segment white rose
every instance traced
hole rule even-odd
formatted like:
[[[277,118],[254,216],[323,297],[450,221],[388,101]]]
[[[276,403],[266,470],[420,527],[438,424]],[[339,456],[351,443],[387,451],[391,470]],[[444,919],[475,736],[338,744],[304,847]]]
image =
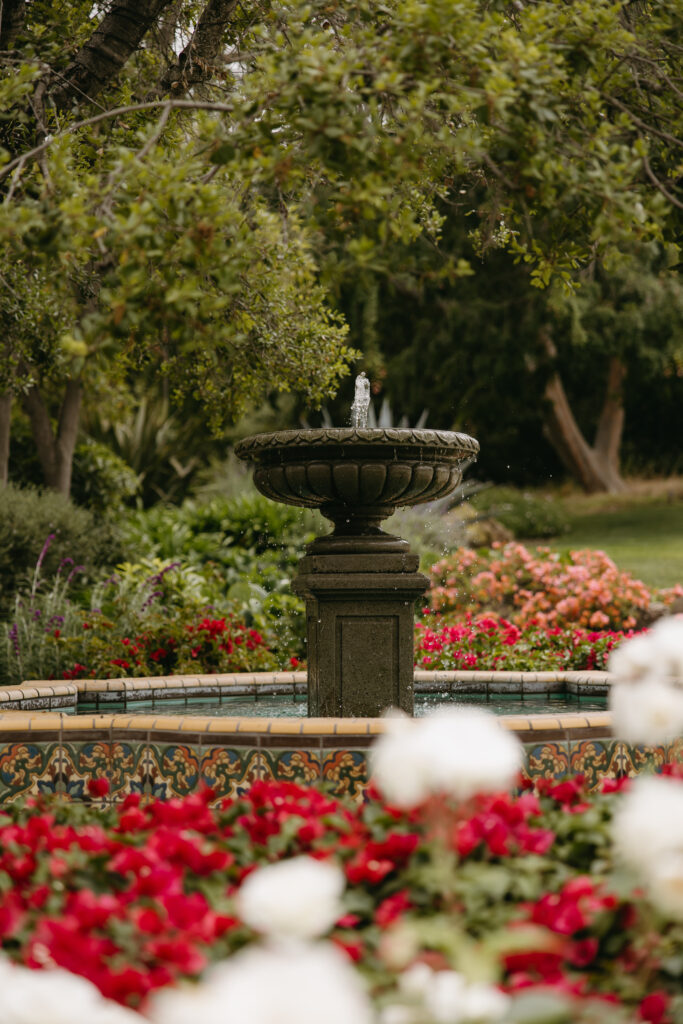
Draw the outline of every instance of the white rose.
[[[656,675],[642,676],[636,683],[613,683],[609,696],[609,706],[612,716],[612,729],[614,734],[627,742],[654,745],[672,740],[683,733],[683,689],[666,682]]]
[[[683,921],[683,848],[673,852],[666,853],[650,864],[647,879],[647,890],[652,903],[660,909],[667,917]]]
[[[494,715],[476,708],[462,707],[441,710],[422,719],[388,720],[386,732],[371,747],[370,758],[373,778],[388,801],[400,807],[413,807],[432,793],[445,793],[462,800],[480,792],[492,792],[508,788],[514,781],[521,766],[521,747],[515,737],[503,728]]]
[[[341,898],[345,884],[344,875],[337,866],[305,856],[300,856],[258,869],[247,877],[237,893],[237,909],[244,922],[267,935],[307,939],[318,937],[326,933],[343,913]]]
[[[13,964],[3,958],[0,962],[0,1024],[143,1024],[143,1019],[137,1014],[103,998],[98,989],[86,979],[61,969],[34,970]]]
[[[186,989],[160,991],[150,1001],[148,1016],[154,1024],[231,1024],[238,1021],[247,1024],[347,1024],[371,1024],[373,1018],[371,1005],[359,977],[346,957],[332,945],[291,943],[262,947],[252,946],[212,969],[195,988],[195,1000]]]
[[[463,975],[453,970],[435,971],[423,963],[417,963],[402,973],[399,979],[399,991],[414,1003],[418,1002],[425,1012],[413,1014],[416,1021],[424,1022],[425,1016],[435,1024],[496,1024],[506,1016],[510,1001],[508,997],[493,987],[478,983],[469,983]]]
[[[641,634],[623,642],[615,649],[611,653],[608,660],[609,671],[615,675],[619,681],[634,682],[649,674],[652,660],[652,649],[650,640],[646,634]]]
[[[621,798],[612,823],[612,833],[615,852],[618,858],[638,872],[643,880],[647,880],[659,864],[672,854],[683,854],[683,782],[666,777],[641,776],[635,779],[631,787]]]
[[[672,679],[683,679],[683,616],[663,617],[646,633],[640,634],[623,643],[610,654],[608,668],[621,682],[637,681],[644,677],[652,675]]]

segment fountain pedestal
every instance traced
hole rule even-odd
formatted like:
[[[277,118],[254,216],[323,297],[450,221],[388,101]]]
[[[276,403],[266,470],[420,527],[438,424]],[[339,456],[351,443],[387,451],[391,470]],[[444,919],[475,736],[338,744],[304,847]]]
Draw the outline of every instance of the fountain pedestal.
[[[434,501],[450,493],[460,483],[464,466],[478,454],[479,442],[465,434],[422,429],[368,429],[360,427],[285,431],[248,437],[235,446],[236,456],[255,463],[254,481],[260,492],[276,501],[320,510],[334,525],[334,532],[310,544],[292,588],[305,597],[307,606],[309,710],[310,716],[369,717],[378,715],[392,705],[411,713],[413,709],[413,603],[428,587],[428,579],[417,571],[418,560],[405,541],[384,533],[379,525],[398,508]],[[361,414],[370,390],[357,387],[357,413]]]
[[[371,717],[381,715],[388,707],[398,707],[409,715],[413,715],[413,646],[414,602],[428,588],[428,578],[417,571],[419,557],[409,552],[407,543],[397,540],[395,546],[404,545],[406,549],[379,553],[372,538],[344,538],[344,549],[336,552],[334,542],[343,538],[330,537],[323,546],[320,540],[309,546],[309,554],[299,562],[299,574],[291,586],[306,599],[308,664],[308,716]]]

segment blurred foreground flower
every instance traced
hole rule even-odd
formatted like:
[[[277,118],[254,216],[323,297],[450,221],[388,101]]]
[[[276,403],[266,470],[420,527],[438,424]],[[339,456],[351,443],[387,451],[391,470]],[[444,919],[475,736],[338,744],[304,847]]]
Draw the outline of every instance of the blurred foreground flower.
[[[683,920],[683,781],[666,777],[641,777],[636,779],[629,790],[622,798],[621,805],[615,815],[612,828],[615,852],[619,859],[634,870],[645,887],[652,902],[667,917]]]
[[[84,978],[61,969],[34,970],[14,964],[0,957],[0,1024],[143,1024],[142,1019],[139,1015],[103,998],[97,988]]]
[[[146,1015],[155,1024],[226,1024],[233,1021],[242,1024],[343,1024],[371,1024],[373,1017],[371,1005],[359,976],[343,953],[331,945],[290,942],[246,949],[208,971],[198,985],[163,990],[154,995]]]
[[[497,1024],[505,1018],[511,1003],[510,998],[494,987],[480,983],[470,983],[458,972],[451,970],[436,971],[424,963],[416,963],[399,977],[399,992],[404,1001],[384,1007],[380,1024],[458,1024]]]
[[[375,781],[386,799],[397,807],[407,808],[417,805],[433,794],[442,793],[464,800],[476,794],[507,789],[513,782],[521,767],[521,746],[511,733],[505,730],[493,714],[477,709],[464,707],[443,710],[416,721],[399,715],[386,718],[386,731],[373,745],[370,752],[371,771]]]
[[[344,874],[335,865],[306,856],[300,856],[258,869],[247,877],[238,892],[237,907],[242,920],[256,930],[273,937],[307,939],[318,938],[331,929],[343,912],[341,897],[345,884]]]
[[[674,739],[683,733],[683,617],[661,619],[648,633],[641,634],[625,642],[610,655],[609,668],[615,677],[611,688],[609,704],[612,715],[614,733],[628,742],[654,745]]]

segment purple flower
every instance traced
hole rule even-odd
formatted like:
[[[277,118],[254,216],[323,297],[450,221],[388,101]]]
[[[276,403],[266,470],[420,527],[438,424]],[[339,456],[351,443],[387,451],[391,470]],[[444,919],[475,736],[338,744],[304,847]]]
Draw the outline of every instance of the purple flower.
[[[38,560],[36,564],[36,574],[38,573],[41,567],[45,557],[50,547],[52,542],[55,538],[56,534],[52,533],[47,537],[40,554]]]
[[[149,606],[156,598],[163,596],[163,591],[157,590],[152,592],[142,605],[143,610]]]
[[[21,653],[18,635],[18,626],[16,622],[15,622],[10,629],[8,634],[13,646],[14,652],[18,659]]]
[[[146,582],[152,585],[158,585],[162,583],[164,575],[170,571],[181,566],[181,561],[175,561],[163,568],[159,573],[152,576],[147,579]]]

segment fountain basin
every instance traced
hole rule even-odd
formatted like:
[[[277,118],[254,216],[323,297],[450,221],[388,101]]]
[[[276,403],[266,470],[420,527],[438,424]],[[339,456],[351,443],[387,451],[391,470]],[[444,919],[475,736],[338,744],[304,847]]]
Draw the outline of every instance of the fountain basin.
[[[207,785],[216,791],[216,800],[245,792],[256,779],[284,780],[315,784],[322,781],[337,793],[361,798],[368,781],[368,747],[385,726],[381,718],[329,718],[209,717],[193,713],[192,699],[213,691],[258,693],[261,688],[290,692],[304,683],[303,673],[264,673],[224,676],[37,682],[0,690],[0,804],[23,795],[60,794],[69,799],[88,799],[88,780],[103,776],[110,782],[110,800],[122,800],[130,791],[161,798],[186,795]],[[568,773],[584,773],[590,788],[597,788],[603,778],[630,775],[662,765],[683,750],[682,742],[653,747],[629,744],[611,736],[609,712],[511,715],[500,718],[504,726],[515,733],[523,744],[527,777],[557,779]],[[492,693],[515,690],[528,694],[551,688],[593,694],[610,686],[607,673],[577,672],[567,673],[415,672],[416,687],[434,687]],[[123,698],[166,699],[171,692],[189,701],[182,716],[152,711],[144,715],[125,714]],[[57,703],[65,701],[96,706],[90,713],[62,714]]]
[[[319,509],[342,531],[351,519],[357,526],[365,517],[375,527],[398,508],[435,500],[449,493],[461,480],[463,461],[479,454],[479,443],[463,433],[422,429],[383,429],[321,428],[283,431],[251,436],[238,443],[234,450],[238,457],[255,463],[254,482],[262,493],[273,500],[293,505]]]

